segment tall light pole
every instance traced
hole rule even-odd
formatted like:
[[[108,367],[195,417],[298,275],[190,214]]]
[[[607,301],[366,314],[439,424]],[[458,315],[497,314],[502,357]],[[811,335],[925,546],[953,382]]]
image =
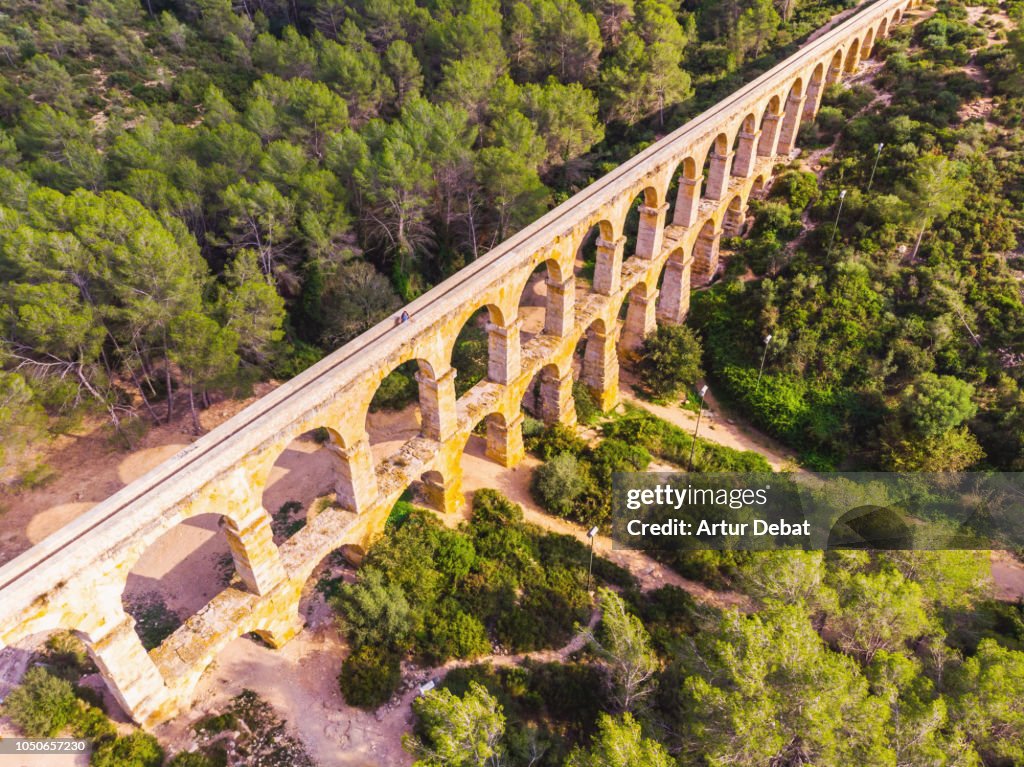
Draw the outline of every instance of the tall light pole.
[[[700,401],[699,405],[698,418],[695,427],[688,464],[688,471],[692,472],[693,466],[693,459],[696,441],[702,413],[705,395],[708,389],[708,385],[704,385],[699,391]]]
[[[880,156],[882,150],[884,146],[884,142],[879,142],[877,149],[876,157],[874,161],[872,169],[867,186],[866,191],[870,191],[877,166]]]
[[[590,558],[588,571],[587,588],[587,593],[591,594],[591,586],[594,551],[594,542],[599,529],[596,525],[587,532],[587,536],[590,540]]]
[[[838,223],[846,194],[846,190],[844,189],[840,191],[839,200],[839,205],[833,231],[831,236],[827,253],[827,258],[830,258],[835,237],[838,226]]]
[[[763,369],[765,364],[768,347],[772,338],[772,334],[767,334],[764,339],[765,346],[760,365],[755,391],[759,390],[759,385],[763,374]]]

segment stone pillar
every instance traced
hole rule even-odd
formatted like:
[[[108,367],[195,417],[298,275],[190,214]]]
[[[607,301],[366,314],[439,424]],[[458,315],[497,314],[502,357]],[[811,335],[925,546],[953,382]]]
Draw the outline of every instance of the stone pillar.
[[[683,263],[681,259],[671,258],[666,264],[658,306],[658,319],[671,324],[682,324],[685,320],[690,305],[690,279],[691,261]]]
[[[772,157],[778,152],[779,131],[781,119],[780,115],[767,114],[764,118],[761,134],[757,149],[757,155],[764,157]]]
[[[718,230],[709,235],[703,230],[695,243],[694,249],[693,270],[700,277],[710,279],[717,268],[720,242],[722,231]]]
[[[422,479],[423,490],[429,504],[438,511],[445,514],[453,514],[460,511],[465,501],[461,484],[461,451],[447,462],[446,474],[436,471],[431,471],[424,475]]]
[[[258,501],[249,509],[230,509],[230,516],[225,514],[225,533],[231,550],[235,568],[249,592],[261,595],[266,594],[281,582],[285,576],[278,549],[274,543],[270,516]]]
[[[601,333],[595,328],[591,328],[588,333],[584,356],[582,380],[591,392],[603,413],[609,411],[618,404],[619,363],[616,348],[617,329],[609,333]]]
[[[738,147],[732,168],[732,175],[742,178],[749,178],[754,169],[757,155],[757,147],[762,131],[756,131],[752,133],[740,132]]]
[[[525,455],[522,432],[523,415],[517,412],[516,417],[507,422],[502,416],[494,415],[488,416],[486,420],[486,456],[505,467],[510,468],[518,464]]]
[[[575,292],[575,277],[571,274],[564,282],[560,283],[547,279],[546,284],[547,294],[544,332],[559,337],[565,337],[572,329],[575,318],[574,314]]]
[[[791,97],[787,102],[785,113],[782,120],[778,147],[778,154],[789,155],[795,148],[795,142],[799,129],[805,100],[805,96]]]
[[[541,418],[546,424],[562,423],[569,426],[575,425],[577,421],[573,395],[573,376],[571,370],[561,378],[542,370],[540,384],[540,402],[538,410]]]
[[[675,210],[673,216],[673,224],[688,227],[696,222],[699,208],[700,196],[699,183],[697,179],[681,177],[679,181]]]
[[[730,151],[723,155],[712,151],[709,173],[704,196],[709,199],[718,201],[724,197],[727,190],[730,173],[730,168],[734,153]]]
[[[655,289],[645,296],[640,294],[641,285],[633,289],[630,293],[624,330],[622,334],[621,345],[624,350],[635,351],[639,349],[646,337],[656,330],[656,310],[659,291]]]
[[[423,437],[443,442],[449,438],[457,429],[456,396],[454,383],[456,374],[455,368],[450,368],[440,375],[436,381],[418,371],[415,377],[418,383]]]
[[[744,205],[741,209],[735,210],[731,208],[726,211],[723,224],[723,231],[726,236],[740,236],[744,224],[746,219],[746,206]]]
[[[496,383],[505,385],[518,378],[521,368],[521,350],[520,333],[521,321],[517,318],[504,327],[489,322],[486,327],[488,334],[488,379]]]
[[[125,619],[96,641],[86,643],[89,654],[99,670],[108,688],[128,715],[139,725],[153,725],[175,712],[169,691],[159,671],[134,630],[135,622],[129,615]]]
[[[374,462],[368,437],[365,433],[350,448],[344,448],[331,442],[326,447],[334,453],[337,458],[338,480],[336,484],[336,500],[343,508],[358,513],[368,507],[377,498],[378,490]]]
[[[639,209],[640,216],[636,247],[636,255],[641,258],[650,259],[657,257],[660,253],[662,248],[665,220],[669,205],[665,203],[658,207],[652,208],[642,204]]]
[[[604,295],[612,295],[619,291],[624,248],[626,239],[623,235],[613,242],[609,242],[599,237],[597,241],[597,248],[596,263],[593,288],[595,292]]]
[[[268,644],[275,649],[279,649],[296,636],[304,627],[305,621],[299,612],[299,600],[301,593],[301,586],[295,590],[293,599],[289,604],[283,605],[279,608],[279,612],[272,620],[264,622],[259,628],[253,629],[255,633]]]

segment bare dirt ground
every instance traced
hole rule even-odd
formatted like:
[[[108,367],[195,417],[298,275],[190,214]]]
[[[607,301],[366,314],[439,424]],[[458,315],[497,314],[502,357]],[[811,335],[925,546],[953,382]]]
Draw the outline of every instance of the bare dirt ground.
[[[133,451],[127,452],[112,439],[104,422],[95,419],[87,421],[71,434],[61,436],[45,447],[45,462],[56,471],[56,476],[39,487],[17,491],[7,487],[0,488],[0,563],[6,562],[148,471],[196,439],[191,431],[190,420],[184,413],[170,423],[151,428],[137,442]],[[276,387],[277,381],[258,384],[250,398],[219,401],[199,415],[204,430],[212,429]]]

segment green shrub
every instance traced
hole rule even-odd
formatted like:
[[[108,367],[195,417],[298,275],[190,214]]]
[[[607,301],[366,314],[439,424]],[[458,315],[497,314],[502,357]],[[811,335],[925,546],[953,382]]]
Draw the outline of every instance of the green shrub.
[[[772,188],[772,194],[785,196],[792,208],[798,211],[804,210],[807,206],[817,199],[820,194],[818,184],[817,176],[813,173],[805,171],[787,171],[777,178]]]
[[[27,737],[46,738],[55,736],[71,723],[78,710],[79,703],[69,682],[55,676],[40,666],[34,666],[27,671],[20,685],[11,692],[2,704],[2,710]]]
[[[414,377],[417,368],[415,362],[410,362],[398,367],[382,380],[371,401],[370,407],[371,411],[386,410],[402,410],[408,405],[416,401],[418,397],[418,385]]]
[[[485,523],[491,523],[511,525],[521,524],[523,520],[522,507],[509,500],[497,490],[486,488],[477,491],[473,497],[473,522],[478,525]]]
[[[655,398],[666,399],[675,396],[687,386],[692,386],[703,373],[701,366],[702,354],[701,344],[693,329],[684,325],[660,325],[655,332],[645,339],[641,348],[638,373],[641,383],[647,393]]]
[[[435,662],[442,663],[451,658],[469,659],[490,653],[491,646],[484,626],[477,618],[459,609],[456,603],[449,601],[441,608],[434,611],[427,620],[426,632],[428,638],[423,649]]]
[[[574,404],[578,422],[585,425],[592,425],[599,421],[603,413],[589,388],[577,380],[573,385],[572,389]]]
[[[134,732],[129,735],[101,741],[93,752],[90,763],[91,767],[160,767],[164,760],[164,752],[155,737],[143,732]]]
[[[232,712],[226,712],[218,715],[210,715],[202,718],[193,725],[193,729],[198,733],[204,733],[215,734],[236,729],[238,723],[237,718]]]
[[[543,430],[540,435],[530,439],[525,443],[527,448],[542,460],[547,461],[559,454],[569,454],[578,457],[587,447],[586,443],[572,428],[560,423],[556,423]]]
[[[574,501],[590,488],[591,479],[586,465],[571,453],[559,453],[535,470],[531,484],[531,490],[538,503],[550,513],[565,517],[572,515]]]
[[[401,679],[400,660],[397,654],[376,646],[364,645],[350,655],[344,662],[338,679],[341,692],[346,702],[350,705],[366,709],[376,708],[388,701],[397,689]]]

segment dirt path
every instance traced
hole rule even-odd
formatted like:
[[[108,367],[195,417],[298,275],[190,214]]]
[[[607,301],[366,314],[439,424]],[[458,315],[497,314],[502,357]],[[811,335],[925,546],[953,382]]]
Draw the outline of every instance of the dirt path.
[[[484,456],[484,439],[474,435],[470,438],[462,460],[464,474],[463,485],[467,501],[461,518],[446,520],[452,525],[469,518],[472,496],[475,491],[484,488],[494,488],[523,508],[525,520],[550,532],[572,536],[588,546],[587,529],[582,526],[547,514],[534,501],[529,491],[532,470],[542,463],[530,454],[514,469],[505,469]],[[633,573],[643,591],[650,591],[666,585],[673,585],[686,591],[699,601],[720,607],[748,605],[748,600],[740,594],[715,591],[698,582],[685,579],[673,570],[640,551],[616,549],[610,537],[599,535],[594,540],[594,552]]]
[[[776,471],[800,471],[796,454],[776,441],[744,422],[724,416],[711,388],[707,393],[698,436],[708,441],[738,450],[760,453]],[[697,414],[676,406],[658,405],[638,397],[634,389],[635,378],[623,370],[620,379],[620,388],[624,401],[647,410],[662,419],[692,433],[696,425]]]

